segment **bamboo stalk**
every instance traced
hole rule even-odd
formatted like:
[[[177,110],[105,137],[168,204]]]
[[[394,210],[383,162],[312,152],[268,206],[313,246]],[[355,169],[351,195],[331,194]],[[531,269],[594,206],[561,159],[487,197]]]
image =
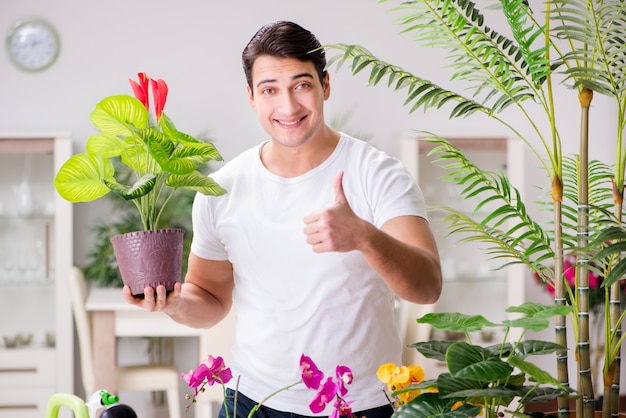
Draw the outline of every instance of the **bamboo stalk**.
[[[554,244],[554,260],[555,304],[566,306],[567,301],[563,270],[563,265],[564,261],[563,256],[562,229],[562,214],[561,210],[562,193],[563,187],[560,180],[557,182],[553,181],[554,218],[555,231],[554,235],[555,239]],[[556,352],[557,362],[557,379],[564,385],[569,386],[567,327],[567,316],[557,316],[555,319],[555,342],[565,348]],[[560,396],[557,400],[558,414],[560,418],[565,418],[569,417],[569,398]],[[560,200],[555,200],[555,193],[561,196]],[[560,193],[555,191],[560,189]]]
[[[576,267],[576,296],[577,302],[578,336],[577,348],[578,356],[578,380],[580,384],[579,392],[583,395],[577,402],[577,415],[586,418],[593,418],[595,408],[595,399],[591,374],[589,326],[589,258],[587,250],[579,250]],[[579,249],[587,248],[589,240],[589,210],[588,169],[589,160],[588,155],[588,132],[589,110],[594,92],[584,87],[580,89],[578,96],[581,108],[581,113],[578,192],[578,245]]]
[[[620,281],[616,281],[611,287],[609,293],[610,298],[608,312],[609,317],[605,329],[609,329],[605,338],[606,350],[605,359],[608,359],[608,352],[616,352],[615,356],[605,367],[603,371],[604,394],[603,403],[603,417],[609,417],[608,411],[610,411],[610,416],[617,418],[619,411],[620,374],[621,370],[620,365],[621,359],[620,350],[617,349],[618,342],[622,334],[620,319],[621,313],[621,295]],[[613,182],[614,208],[614,214],[618,222],[622,221],[623,199],[623,187],[620,192],[619,189]]]

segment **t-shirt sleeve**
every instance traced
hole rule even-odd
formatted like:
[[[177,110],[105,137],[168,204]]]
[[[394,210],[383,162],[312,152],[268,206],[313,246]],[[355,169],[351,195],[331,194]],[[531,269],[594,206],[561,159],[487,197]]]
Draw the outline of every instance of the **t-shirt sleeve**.
[[[193,235],[191,246],[191,252],[196,255],[202,258],[212,260],[228,260],[228,254],[223,244],[218,237],[212,204],[215,204],[216,197],[206,196],[198,193],[194,200],[192,209]]]
[[[427,219],[427,212],[424,198],[421,190],[418,185],[400,160],[392,157],[388,157],[380,161],[377,169],[369,171],[375,178],[371,178],[372,190],[371,188],[373,206],[372,209],[374,217],[373,222],[377,227],[381,227],[384,223],[393,218],[400,216],[418,216]]]

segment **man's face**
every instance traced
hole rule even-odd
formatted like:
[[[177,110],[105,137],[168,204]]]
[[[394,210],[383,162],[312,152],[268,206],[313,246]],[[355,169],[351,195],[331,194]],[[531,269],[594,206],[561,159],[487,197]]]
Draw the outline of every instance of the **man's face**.
[[[263,55],[256,59],[252,69],[252,88],[248,87],[248,96],[251,108],[257,113],[260,123],[273,140],[287,147],[296,147],[305,143],[316,135],[324,124],[323,107],[324,101],[329,97],[330,87],[328,74],[321,83],[313,63],[290,58],[279,58]]]

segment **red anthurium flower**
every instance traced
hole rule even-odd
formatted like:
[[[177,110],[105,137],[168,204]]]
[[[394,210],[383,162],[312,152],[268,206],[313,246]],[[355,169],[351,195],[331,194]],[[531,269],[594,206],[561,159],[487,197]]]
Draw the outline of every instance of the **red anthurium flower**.
[[[317,390],[319,387],[321,382],[324,377],[324,373],[320,371],[310,357],[306,356],[302,353],[300,361],[300,366],[302,374],[302,380],[307,388]]]
[[[338,395],[342,396],[346,395],[348,391],[345,385],[351,384],[353,380],[353,375],[350,368],[343,366],[336,366],[337,387]]]
[[[328,403],[332,401],[336,397],[337,387],[333,379],[334,378],[329,377],[309,405],[310,410],[314,413],[319,413],[323,411]]]
[[[145,72],[138,73],[138,78],[139,82],[134,81],[133,79],[129,79],[129,81],[135,96],[145,107],[148,111],[149,109],[148,84],[150,79]]]
[[[154,104],[155,109],[155,113],[157,120],[159,120],[164,109],[167,97],[168,91],[168,87],[165,81],[161,79],[156,80],[152,79],[150,80],[151,84]]]

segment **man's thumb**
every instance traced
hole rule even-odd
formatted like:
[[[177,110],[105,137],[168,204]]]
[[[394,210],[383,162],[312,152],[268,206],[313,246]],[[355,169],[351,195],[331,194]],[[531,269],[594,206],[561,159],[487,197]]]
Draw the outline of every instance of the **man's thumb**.
[[[339,171],[336,176],[334,180],[335,202],[338,203],[343,203],[348,202],[344,193],[342,181],[344,172],[343,171]]]

